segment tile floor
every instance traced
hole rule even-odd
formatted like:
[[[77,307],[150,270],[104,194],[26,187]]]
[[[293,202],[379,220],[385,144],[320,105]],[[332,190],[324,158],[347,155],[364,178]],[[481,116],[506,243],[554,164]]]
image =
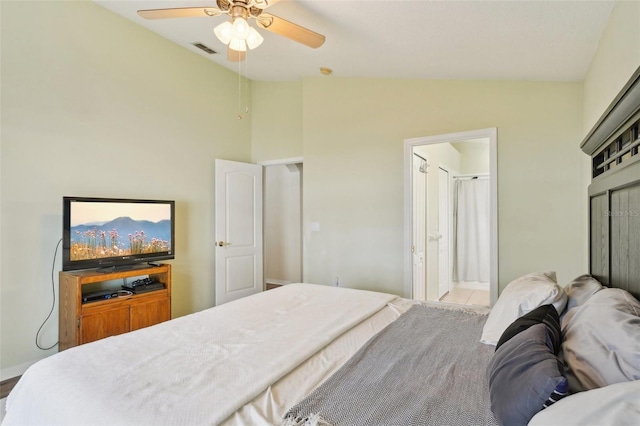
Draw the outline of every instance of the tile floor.
[[[439,301],[445,302],[466,305],[471,305],[490,306],[490,294],[488,290],[484,290],[465,288],[455,287],[442,297]]]

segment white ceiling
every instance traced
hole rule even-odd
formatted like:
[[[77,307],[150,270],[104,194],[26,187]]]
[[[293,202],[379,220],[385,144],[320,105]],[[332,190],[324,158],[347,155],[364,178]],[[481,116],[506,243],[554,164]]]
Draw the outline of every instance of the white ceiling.
[[[143,20],[135,11],[143,9],[202,6],[216,7],[215,0],[186,1],[166,0],[93,0],[98,4],[219,64],[256,80],[298,80],[307,76],[320,76],[319,67],[330,67],[336,77],[373,77],[404,78],[581,81],[584,77],[613,7],[615,0],[543,1],[515,0],[508,1],[398,0],[283,0],[268,8],[268,12],[325,35],[326,43],[318,49],[312,49],[258,27],[265,40],[261,46],[249,52],[246,63],[229,63],[226,58],[226,47],[213,35],[213,28],[229,16],[153,20]],[[220,53],[210,56],[191,45],[200,42]]]

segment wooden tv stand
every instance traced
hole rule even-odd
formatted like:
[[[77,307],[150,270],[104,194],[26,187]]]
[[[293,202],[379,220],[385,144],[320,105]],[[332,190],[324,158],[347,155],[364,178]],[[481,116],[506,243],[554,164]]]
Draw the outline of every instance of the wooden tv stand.
[[[149,326],[171,319],[171,265],[163,264],[159,266],[132,267],[134,269],[103,273],[92,270],[59,272],[59,351],[82,344]],[[164,289],[90,302],[82,303],[83,286],[115,280],[138,277],[147,275],[166,285]]]

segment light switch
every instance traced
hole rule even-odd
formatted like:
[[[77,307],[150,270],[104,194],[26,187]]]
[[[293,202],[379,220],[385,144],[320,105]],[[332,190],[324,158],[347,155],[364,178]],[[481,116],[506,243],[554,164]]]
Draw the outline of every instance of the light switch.
[[[311,231],[314,232],[319,232],[320,230],[320,223],[318,222],[311,222]]]

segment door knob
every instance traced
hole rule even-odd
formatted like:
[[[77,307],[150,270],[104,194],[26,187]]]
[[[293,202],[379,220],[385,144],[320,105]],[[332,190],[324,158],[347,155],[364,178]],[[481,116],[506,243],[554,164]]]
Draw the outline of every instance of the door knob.
[[[220,247],[222,247],[231,244],[226,242],[220,241],[216,244]]]

